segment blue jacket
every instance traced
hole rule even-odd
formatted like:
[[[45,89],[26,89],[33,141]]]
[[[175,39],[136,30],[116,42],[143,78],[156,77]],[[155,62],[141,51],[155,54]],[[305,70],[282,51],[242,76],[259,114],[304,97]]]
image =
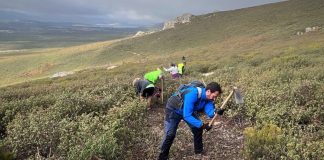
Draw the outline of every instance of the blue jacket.
[[[183,119],[188,123],[193,126],[197,128],[200,128],[203,124],[204,123],[200,120],[194,117],[194,115],[193,115],[195,111],[201,111],[203,110],[207,116],[211,118],[214,116],[214,112],[215,110],[213,101],[206,99],[206,89],[202,87],[202,91],[200,101],[198,98],[198,91],[196,87],[192,87],[188,88],[190,91],[190,92],[185,94],[184,97],[184,104],[182,109],[176,109],[175,112],[183,116]],[[194,105],[197,104],[197,106]]]

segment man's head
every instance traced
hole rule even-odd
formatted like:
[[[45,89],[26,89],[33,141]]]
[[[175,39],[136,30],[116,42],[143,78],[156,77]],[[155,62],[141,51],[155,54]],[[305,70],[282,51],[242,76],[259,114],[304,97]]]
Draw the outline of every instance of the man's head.
[[[217,96],[221,94],[222,92],[221,86],[217,83],[216,82],[213,82],[209,83],[206,87],[206,95],[207,99],[214,100],[215,100]]]
[[[140,79],[141,78],[135,78],[132,83],[133,86],[137,85],[136,84]]]

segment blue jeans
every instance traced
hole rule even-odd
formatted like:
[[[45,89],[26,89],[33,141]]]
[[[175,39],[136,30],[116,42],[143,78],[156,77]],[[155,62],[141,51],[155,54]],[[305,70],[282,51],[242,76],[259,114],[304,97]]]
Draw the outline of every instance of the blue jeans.
[[[179,124],[183,117],[172,110],[167,108],[166,109],[166,114],[164,124],[164,137],[162,142],[161,149],[159,157],[159,160],[164,160],[168,159],[170,149],[174,139],[175,138],[177,129]],[[203,151],[203,147],[202,138],[203,129],[194,127],[187,123],[191,129],[192,133],[193,133],[194,145],[195,154],[200,153]]]

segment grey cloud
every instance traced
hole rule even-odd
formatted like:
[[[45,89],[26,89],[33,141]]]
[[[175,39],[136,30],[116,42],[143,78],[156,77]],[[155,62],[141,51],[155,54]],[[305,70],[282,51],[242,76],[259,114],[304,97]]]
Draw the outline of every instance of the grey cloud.
[[[124,22],[137,24],[141,23],[145,24],[156,23],[171,19],[184,13],[201,14],[212,12],[218,10],[229,10],[256,5],[281,1],[282,0],[158,0],[84,0],[0,0],[0,9],[12,10],[31,13],[31,14],[35,14],[49,18],[52,17],[59,20],[72,20],[76,21],[80,18],[80,21],[91,21],[90,19],[98,21],[101,23],[124,23]]]

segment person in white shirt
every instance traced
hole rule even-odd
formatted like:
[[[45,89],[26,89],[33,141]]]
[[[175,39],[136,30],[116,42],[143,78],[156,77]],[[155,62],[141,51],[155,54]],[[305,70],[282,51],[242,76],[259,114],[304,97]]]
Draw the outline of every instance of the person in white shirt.
[[[171,63],[170,68],[166,69],[165,67],[164,70],[171,73],[172,77],[172,78],[177,79],[175,78],[179,78],[179,75],[177,66],[173,63]]]

